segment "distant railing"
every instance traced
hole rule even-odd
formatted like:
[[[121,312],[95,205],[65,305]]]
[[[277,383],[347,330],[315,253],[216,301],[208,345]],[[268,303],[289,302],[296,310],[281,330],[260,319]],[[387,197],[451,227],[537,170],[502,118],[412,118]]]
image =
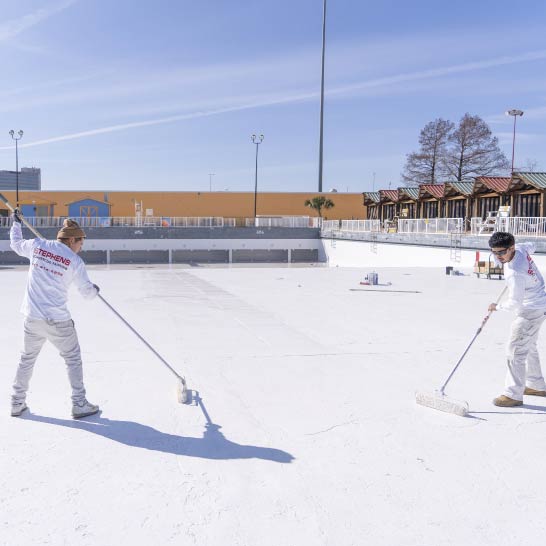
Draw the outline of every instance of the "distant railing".
[[[94,227],[98,228],[117,227],[127,227],[131,228],[154,227],[195,228],[214,228],[244,226],[249,227],[319,228],[323,219],[319,217],[294,217],[290,216],[282,217],[233,218],[211,217],[183,217],[149,216],[138,217],[132,216],[129,217],[72,217],[82,228]],[[26,221],[35,228],[60,228],[67,217],[27,217]],[[0,227],[10,227],[12,222],[10,217],[0,217]]]
[[[490,236],[494,231],[503,231],[511,233],[516,236],[546,236],[546,217],[496,217],[494,223],[488,223],[480,218],[471,218],[471,231],[472,235],[486,235]]]
[[[341,220],[341,225],[340,229],[343,231],[360,232],[366,232],[381,231],[381,220]]]
[[[436,218],[432,219],[399,219],[397,226],[397,233],[411,233],[434,234],[443,233],[462,232],[464,225],[464,218]]]
[[[323,219],[319,217],[297,216],[267,217],[263,217],[259,216],[255,218],[247,218],[245,222],[245,227],[278,227],[301,228],[319,228]]]
[[[136,217],[70,217],[74,220],[82,227],[129,227],[133,228],[148,227],[214,228],[235,226],[237,221],[233,218],[211,217]],[[25,217],[26,221],[35,228],[58,228],[62,226],[66,217]],[[0,227],[10,227],[12,222],[10,217],[0,217]]]

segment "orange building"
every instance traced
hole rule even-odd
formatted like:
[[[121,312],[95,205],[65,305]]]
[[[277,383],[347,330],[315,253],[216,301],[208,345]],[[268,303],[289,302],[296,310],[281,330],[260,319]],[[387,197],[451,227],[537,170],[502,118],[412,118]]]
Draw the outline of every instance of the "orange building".
[[[198,217],[250,218],[254,216],[254,192],[186,192],[122,191],[19,191],[19,201],[25,216],[53,216],[57,217],[97,215],[97,210],[110,210],[110,216],[121,217],[135,216],[139,212],[143,216]],[[317,192],[269,192],[257,194],[257,216],[317,216],[316,211],[304,205],[305,200],[321,195]],[[333,208],[322,211],[322,216],[329,219],[366,219],[366,208],[362,203],[362,193],[327,193],[323,194],[335,203]],[[11,203],[15,203],[15,191],[2,191],[4,195]],[[8,210],[0,208],[0,215],[6,215]],[[89,205],[90,200],[97,202],[96,208]]]

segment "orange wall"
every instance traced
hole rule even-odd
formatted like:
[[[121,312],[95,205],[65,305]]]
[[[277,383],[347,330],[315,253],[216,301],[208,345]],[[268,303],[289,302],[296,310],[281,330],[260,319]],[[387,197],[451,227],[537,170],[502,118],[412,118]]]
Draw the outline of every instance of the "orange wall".
[[[254,217],[254,193],[250,192],[125,192],[43,191],[39,192],[19,191],[20,203],[29,204],[34,201],[38,204],[54,203],[54,216],[65,216],[69,213],[67,204],[87,197],[101,201],[108,201],[111,205],[111,216],[135,216],[134,200],[143,203],[142,215],[146,215],[146,209],[153,209],[153,216],[180,216]],[[304,201],[321,194],[315,193],[257,193],[257,215],[316,216],[316,211],[304,206]],[[363,198],[361,193],[328,193],[324,194],[336,204],[333,208],[322,212],[323,217],[330,219],[366,219],[366,208],[362,204]],[[2,191],[11,204],[15,201],[15,191]]]

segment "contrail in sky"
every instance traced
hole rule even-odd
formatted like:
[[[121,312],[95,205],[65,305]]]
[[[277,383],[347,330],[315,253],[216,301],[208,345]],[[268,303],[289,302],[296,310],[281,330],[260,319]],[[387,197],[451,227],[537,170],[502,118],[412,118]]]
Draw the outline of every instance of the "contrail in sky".
[[[38,9],[33,12],[23,16],[17,19],[13,19],[0,24],[0,41],[5,41],[14,38],[22,32],[36,25],[55,14],[65,10],[77,2],[79,0],[64,0],[64,1],[56,3],[44,8]]]
[[[333,96],[357,92],[389,85],[393,85],[410,81],[415,81],[468,72],[524,62],[546,59],[546,50],[540,50],[512,56],[505,56],[497,58],[402,74],[376,79],[330,89],[326,94]],[[198,118],[269,106],[305,101],[318,98],[318,92],[309,92],[277,98],[271,98],[242,105],[235,105],[223,108],[199,111],[154,119],[115,125],[40,140],[19,145],[22,148],[42,145],[120,131]],[[0,150],[12,149],[14,146],[3,146]]]

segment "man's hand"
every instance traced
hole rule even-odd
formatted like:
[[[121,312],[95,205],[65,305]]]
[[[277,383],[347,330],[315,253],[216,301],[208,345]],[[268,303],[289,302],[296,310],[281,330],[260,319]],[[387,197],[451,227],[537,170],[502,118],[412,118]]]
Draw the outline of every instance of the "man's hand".
[[[96,289],[97,293],[98,295],[100,291],[100,290],[99,286],[95,284],[93,284],[93,287]]]
[[[488,310],[490,313],[496,311],[497,309],[497,305],[496,303],[492,303],[488,306]]]
[[[12,216],[13,221],[18,223],[21,224],[22,222],[21,217],[21,213],[20,209],[16,208],[12,214],[11,216]]]

